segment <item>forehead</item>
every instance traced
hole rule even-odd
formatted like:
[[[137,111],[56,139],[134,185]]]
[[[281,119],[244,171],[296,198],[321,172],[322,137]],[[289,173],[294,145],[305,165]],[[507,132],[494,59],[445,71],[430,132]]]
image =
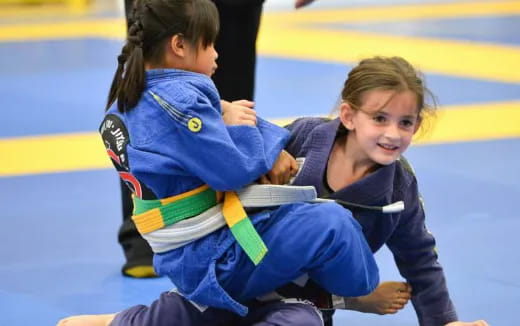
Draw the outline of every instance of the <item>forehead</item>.
[[[400,115],[418,115],[418,100],[416,94],[409,90],[402,91],[388,90],[372,90],[363,94],[361,100],[361,109],[368,113],[382,112]]]

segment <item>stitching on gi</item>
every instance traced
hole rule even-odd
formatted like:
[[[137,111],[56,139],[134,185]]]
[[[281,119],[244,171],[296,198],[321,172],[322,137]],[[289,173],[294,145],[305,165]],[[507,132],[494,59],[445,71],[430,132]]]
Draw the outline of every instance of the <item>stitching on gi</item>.
[[[149,91],[150,94],[163,109],[166,110],[169,115],[175,120],[182,124],[187,126],[189,120],[194,117],[192,116],[184,113],[176,109],[169,103],[156,94],[151,91]]]

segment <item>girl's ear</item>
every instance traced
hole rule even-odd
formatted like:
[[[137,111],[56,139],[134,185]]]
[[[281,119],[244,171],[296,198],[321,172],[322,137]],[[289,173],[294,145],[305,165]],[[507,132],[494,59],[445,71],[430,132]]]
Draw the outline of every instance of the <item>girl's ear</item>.
[[[339,116],[340,120],[346,129],[351,131],[355,129],[354,128],[353,118],[356,112],[355,111],[350,104],[346,103],[347,102],[342,102],[340,106]]]
[[[184,57],[186,54],[186,43],[182,34],[175,34],[175,35],[171,37],[169,45],[170,45],[170,49],[174,55],[180,57]]]

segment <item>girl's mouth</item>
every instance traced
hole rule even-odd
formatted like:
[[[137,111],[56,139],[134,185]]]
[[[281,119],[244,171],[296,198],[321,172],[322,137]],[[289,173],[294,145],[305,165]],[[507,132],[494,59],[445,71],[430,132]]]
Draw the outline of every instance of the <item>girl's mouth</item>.
[[[387,151],[396,151],[398,148],[399,150],[399,146],[387,144],[382,144],[378,143],[378,146]]]

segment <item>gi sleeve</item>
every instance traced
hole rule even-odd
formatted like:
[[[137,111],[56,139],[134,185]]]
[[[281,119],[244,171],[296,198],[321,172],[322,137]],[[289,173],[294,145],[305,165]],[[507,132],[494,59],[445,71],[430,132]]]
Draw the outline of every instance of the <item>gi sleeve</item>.
[[[232,126],[226,126],[223,121],[219,104],[213,103],[208,98],[193,90],[187,89],[182,97],[170,97],[161,104],[164,110],[168,113],[170,128],[161,141],[167,144],[164,154],[171,158],[190,175],[197,177],[214,189],[222,191],[238,189],[254,181],[271,168],[286,143],[288,136],[288,131],[264,120],[258,119],[257,127],[244,125]],[[185,94],[190,92],[194,94]]]
[[[290,137],[286,145],[286,151],[295,157],[305,156],[306,152],[306,144],[310,142],[311,138],[310,136],[314,128],[325,121],[324,119],[320,118],[309,118],[299,118],[284,127],[290,131]]]
[[[440,264],[438,262],[434,236],[426,229],[424,212],[415,177],[410,187],[403,190],[405,205],[405,210],[395,231],[387,243],[394,256],[396,264],[402,276],[409,282],[413,289],[412,302],[421,326],[437,326],[458,320],[457,314],[449,296],[444,273]]]

